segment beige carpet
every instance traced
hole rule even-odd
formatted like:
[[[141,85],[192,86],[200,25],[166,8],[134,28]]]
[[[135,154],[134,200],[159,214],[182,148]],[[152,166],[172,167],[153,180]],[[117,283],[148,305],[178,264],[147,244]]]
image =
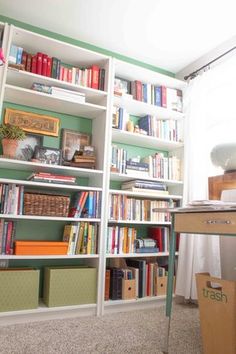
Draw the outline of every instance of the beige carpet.
[[[141,354],[152,353],[161,354],[163,347],[163,340],[165,333],[166,323],[164,306],[158,308],[131,312],[110,314],[99,318],[95,317],[82,317],[63,320],[54,320],[6,326],[0,328],[0,354],[6,354],[93,354],[97,353],[106,354],[114,353]],[[169,354],[202,354],[199,324],[198,308],[192,305],[174,305],[172,315]]]

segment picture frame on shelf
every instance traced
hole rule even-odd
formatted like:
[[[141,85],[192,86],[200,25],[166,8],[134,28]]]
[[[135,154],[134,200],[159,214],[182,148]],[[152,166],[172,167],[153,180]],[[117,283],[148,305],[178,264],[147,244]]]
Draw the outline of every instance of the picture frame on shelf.
[[[4,123],[7,124],[18,126],[27,132],[32,133],[51,136],[58,137],[59,131],[59,126],[60,120],[57,118],[40,114],[7,108],[5,108]]]
[[[116,77],[115,76],[114,85],[114,93],[118,95],[126,94],[130,94],[131,92],[131,82],[128,80],[122,78]]]
[[[91,135],[86,133],[84,133],[77,131],[63,128],[62,130],[61,147],[62,153],[62,157],[63,161],[69,162],[72,161],[75,151],[76,151],[80,150],[83,146],[88,145],[90,145]]]
[[[26,134],[26,136],[24,140],[19,140],[18,142],[18,146],[16,152],[16,159],[27,161],[31,161],[31,160],[34,156],[35,148],[36,146],[41,147],[42,147],[43,143],[43,136],[34,134]]]
[[[55,165],[61,165],[62,161],[62,153],[61,149],[54,148],[48,147],[41,147],[37,146],[35,147],[34,158],[35,163],[36,161],[44,164]]]

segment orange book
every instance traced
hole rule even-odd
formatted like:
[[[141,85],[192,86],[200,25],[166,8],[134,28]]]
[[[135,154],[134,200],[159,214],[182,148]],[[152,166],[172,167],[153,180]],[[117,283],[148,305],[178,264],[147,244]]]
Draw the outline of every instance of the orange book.
[[[95,65],[92,65],[91,70],[92,68],[91,84],[91,88],[98,89],[99,85],[99,66]]]

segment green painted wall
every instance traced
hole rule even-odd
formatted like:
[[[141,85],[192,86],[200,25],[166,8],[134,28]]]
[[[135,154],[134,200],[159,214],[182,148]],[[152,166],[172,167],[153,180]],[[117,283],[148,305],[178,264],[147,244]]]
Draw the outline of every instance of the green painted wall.
[[[157,67],[126,56],[120,54],[115,52],[110,51],[107,49],[101,48],[79,40],[80,39],[75,39],[53,32],[19,21],[5,16],[0,15],[0,21],[8,23],[25,29],[34,32],[59,40],[97,52],[106,55],[122,60],[126,62],[140,66],[169,76],[174,77],[176,76],[173,73],[163,69]]]

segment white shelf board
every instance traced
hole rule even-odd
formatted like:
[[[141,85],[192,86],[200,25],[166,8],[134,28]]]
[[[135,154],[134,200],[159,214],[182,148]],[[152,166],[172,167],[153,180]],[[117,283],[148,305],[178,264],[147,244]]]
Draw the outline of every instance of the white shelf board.
[[[84,221],[87,222],[100,222],[101,220],[102,219],[94,218],[83,218],[63,217],[58,217],[46,216],[24,215],[4,214],[0,214],[0,218],[8,219],[21,220],[25,220],[44,221],[62,221],[69,222],[67,221],[78,222]]]
[[[131,81],[138,80],[144,83],[150,83],[156,85],[161,85],[166,86],[172,88],[180,89],[184,89],[187,85],[187,83],[183,81],[177,79],[157,72],[132,64],[116,59],[115,62],[115,76]]]
[[[80,255],[0,255],[0,260],[14,260],[33,259],[78,259],[99,258],[99,255],[95,254],[82,254]]]
[[[64,81],[58,80],[53,78],[40,75],[25,71],[14,69],[9,67],[7,73],[7,84],[14,85],[26,88],[31,89],[32,84],[36,82],[39,83],[51,86],[55,86],[74,91],[79,92],[85,93],[86,97],[91,100],[102,98],[107,96],[107,92],[90,88],[69,83]]]
[[[5,89],[4,101],[10,102],[16,104],[24,105],[40,109],[77,116],[93,119],[100,115],[101,113],[106,111],[106,107],[89,103],[79,103],[59,98],[54,97],[51,95],[36,91],[15,86],[6,84]]]
[[[40,49],[41,52],[45,53],[49,56],[58,58],[63,62],[77,67],[79,66],[88,67],[96,63],[97,64],[103,66],[108,61],[108,57],[102,54],[64,42],[33,32],[28,31],[14,26],[13,36],[12,41],[15,45],[22,47],[23,46],[26,51],[30,53],[36,53]]]
[[[161,295],[159,296],[149,296],[141,298],[138,298],[126,300],[109,300],[104,302],[104,306],[122,305],[141,302],[146,302],[157,301],[161,299],[165,299],[166,297],[165,295]]]
[[[106,254],[106,258],[136,258],[155,257],[160,257],[169,256],[169,252],[160,252],[156,253],[138,253],[120,254]]]
[[[114,100],[113,105],[125,108],[129,114],[141,117],[147,115],[147,114],[151,115],[156,116],[161,119],[183,119],[184,115],[183,113],[157,106],[148,104],[125,96],[114,96]]]
[[[111,194],[116,194],[139,197],[151,199],[172,200],[182,200],[182,196],[178,195],[173,195],[167,194],[169,195],[162,194],[164,195],[160,194],[159,195],[154,193],[154,194],[142,192],[135,192],[123,190],[114,190],[112,189],[108,192]]]
[[[165,183],[168,186],[179,185],[183,185],[183,182],[181,181],[169,180],[159,179],[148,177],[137,177],[137,175],[135,175],[135,172],[133,175],[129,174],[123,174],[112,172],[110,174],[110,179],[114,181],[126,181],[134,179],[140,179],[150,181],[157,181]]]
[[[0,183],[10,184],[14,184],[27,186],[32,187],[38,187],[54,189],[72,190],[76,190],[95,191],[102,191],[102,188],[93,187],[81,186],[77,185],[61,184],[52,183],[40,182],[29,181],[13,179],[0,178]]]
[[[148,225],[155,225],[166,226],[170,226],[171,224],[171,222],[167,222],[153,221],[143,221],[127,220],[117,220],[109,219],[108,222],[110,224],[131,224]]]
[[[81,177],[87,177],[100,176],[104,175],[102,170],[90,169],[86,169],[74,167],[65,166],[57,165],[50,165],[39,163],[11,159],[5,158],[0,158],[0,168],[4,169],[8,169],[24,171],[41,172],[48,172],[57,174],[64,174],[72,176]]]
[[[159,150],[170,151],[174,150],[178,148],[182,148],[184,145],[183,143],[177,142],[168,141],[154,137],[140,134],[136,133],[132,133],[127,131],[118,130],[113,128],[112,131],[112,141],[115,142],[121,143],[138,146],[142,147],[155,149]]]

